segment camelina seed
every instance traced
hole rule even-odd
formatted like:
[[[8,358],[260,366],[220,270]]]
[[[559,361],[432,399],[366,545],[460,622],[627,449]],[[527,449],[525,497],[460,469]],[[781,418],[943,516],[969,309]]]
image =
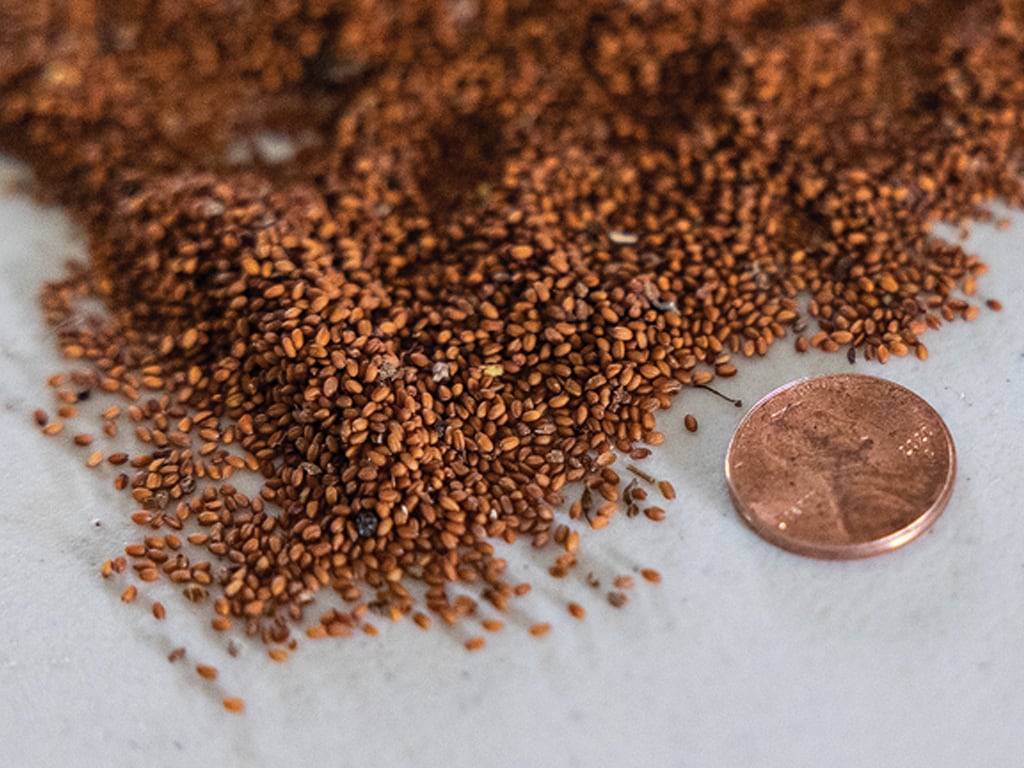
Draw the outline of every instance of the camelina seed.
[[[217,678],[218,674],[218,670],[214,667],[209,665],[200,664],[195,667],[196,673],[201,677],[208,680],[213,680]]]
[[[637,500],[621,492],[613,457],[641,458],[666,439],[655,414],[791,337],[798,348],[833,353],[853,349],[869,365],[911,353],[924,360],[926,333],[976,316],[983,264],[959,246],[930,236],[932,221],[974,218],[988,199],[1023,206],[1022,154],[1024,24],[1014,3],[849,2],[801,8],[781,0],[648,3],[560,0],[506,8],[480,2],[457,14],[436,0],[346,2],[269,0],[240,9],[229,0],[173,4],[125,0],[84,13],[37,13],[36,3],[11,3],[1,30],[0,143],[34,164],[44,193],[68,206],[88,232],[89,258],[43,288],[43,314],[73,371],[49,379],[60,408],[100,395],[120,403],[105,412],[105,436],[128,424],[140,444],[113,483],[132,497],[141,538],[174,531],[186,542],[175,554],[147,545],[137,573],[165,580],[271,646],[285,643],[325,584],[351,607],[305,630],[309,638],[353,635],[361,607],[395,619],[421,610],[450,624],[474,615],[481,599],[504,611],[515,595],[496,542],[557,545],[563,503],[581,493],[569,514],[602,529],[617,512],[639,518]],[[236,472],[260,478],[252,496],[232,484]],[[90,298],[108,307],[102,318],[81,303]],[[415,579],[427,586],[422,601],[407,587]],[[43,421],[41,431],[57,435],[64,423]]]
[[[245,707],[243,699],[236,697],[227,697],[223,699],[223,707],[228,711],[234,713],[239,713],[243,712]]]
[[[628,601],[628,597],[625,593],[618,591],[612,591],[607,594],[608,602],[614,607],[619,608],[623,607]]]
[[[659,583],[661,580],[661,573],[655,569],[645,568],[640,571],[643,578],[648,581],[654,583]]]
[[[551,630],[551,624],[546,622],[542,623],[536,623],[530,626],[529,631],[530,634],[535,637],[541,637],[547,635]]]
[[[676,497],[676,492],[672,483],[667,480],[662,480],[658,482],[658,487],[663,497],[667,500],[674,500]]]

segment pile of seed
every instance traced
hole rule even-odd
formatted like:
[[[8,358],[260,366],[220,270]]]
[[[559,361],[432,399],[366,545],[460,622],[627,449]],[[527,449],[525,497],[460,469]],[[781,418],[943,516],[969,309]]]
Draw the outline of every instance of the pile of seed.
[[[170,579],[192,599],[211,601],[219,630],[237,622],[269,642],[285,642],[313,595],[327,588],[343,599],[307,632],[312,637],[353,632],[370,607],[430,624],[408,587],[425,583],[425,609],[451,623],[475,612],[479,603],[451,585],[470,582],[498,610],[526,586],[509,584],[495,543],[521,539],[562,549],[551,574],[563,576],[575,567],[580,525],[602,528],[617,511],[636,515],[647,492],[612,469],[618,453],[639,460],[663,440],[654,418],[681,390],[734,374],[736,359],[763,355],[779,340],[884,362],[892,355],[926,355],[924,332],[979,311],[969,300],[984,264],[927,233],[933,221],[977,219],[995,196],[1022,204],[1024,13],[1017,3],[907,0],[798,3],[776,1],[466,0],[275,0],[247,5],[219,0],[126,0],[117,4],[56,1],[0,10],[0,144],[31,162],[46,193],[70,207],[89,231],[90,262],[44,290],[45,311],[77,373],[53,382],[65,407],[94,391],[122,393],[130,404],[104,412],[107,437],[128,420],[146,449],[136,455],[92,453],[88,461],[122,467],[115,483],[131,492],[148,535],[126,552],[141,580]],[[262,491],[250,497],[230,484],[238,471],[261,473]],[[80,304],[98,296],[108,313],[89,316]],[[43,430],[61,431],[45,413]]]

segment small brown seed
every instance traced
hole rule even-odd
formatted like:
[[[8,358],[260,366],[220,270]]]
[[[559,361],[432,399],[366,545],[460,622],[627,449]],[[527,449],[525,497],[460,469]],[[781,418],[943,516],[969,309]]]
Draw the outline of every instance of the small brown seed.
[[[243,699],[236,697],[225,697],[222,703],[225,710],[234,713],[239,713],[243,712],[245,707]]]
[[[608,601],[613,607],[620,608],[624,606],[628,601],[628,597],[625,593],[616,591],[610,591],[607,596]]]
[[[649,506],[643,510],[644,515],[649,519],[653,521],[659,522],[664,520],[666,515],[664,510],[660,507],[656,506]]]
[[[196,673],[201,677],[207,680],[213,680],[217,678],[218,674],[218,670],[213,666],[202,664],[198,664],[195,668]]]
[[[674,500],[676,497],[676,492],[674,487],[670,481],[666,480],[662,480],[658,482],[658,487],[663,497],[667,500]]]
[[[648,581],[653,583],[657,583],[661,581],[661,573],[655,569],[645,568],[640,571],[643,578]]]
[[[541,637],[547,635],[551,629],[551,624],[544,622],[542,623],[536,623],[530,626],[529,631],[530,634],[535,637]]]

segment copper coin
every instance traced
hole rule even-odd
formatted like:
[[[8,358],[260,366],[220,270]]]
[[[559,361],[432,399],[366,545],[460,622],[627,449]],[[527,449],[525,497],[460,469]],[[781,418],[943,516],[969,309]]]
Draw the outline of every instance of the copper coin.
[[[948,429],[937,412],[915,393],[889,381],[865,375],[839,374],[810,378],[785,385],[760,400],[742,420],[731,440],[726,457],[726,475],[733,503],[753,530],[771,543],[795,553],[825,559],[851,559],[871,556],[900,547],[927,530],[941,514],[951,494],[955,473],[955,447]]]

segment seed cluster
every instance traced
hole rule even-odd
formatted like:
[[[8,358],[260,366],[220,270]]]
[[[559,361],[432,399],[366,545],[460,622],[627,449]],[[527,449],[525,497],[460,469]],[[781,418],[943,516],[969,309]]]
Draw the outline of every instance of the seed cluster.
[[[238,623],[269,642],[284,642],[316,592],[334,589],[347,605],[322,614],[309,637],[350,635],[371,609],[431,626],[408,589],[410,578],[426,583],[425,608],[449,623],[476,613],[478,602],[449,586],[471,582],[497,610],[525,589],[508,583],[494,543],[521,539],[562,548],[551,575],[564,577],[576,564],[580,524],[603,529],[620,510],[635,515],[647,493],[635,480],[621,491],[616,453],[640,460],[665,440],[654,419],[681,390],[737,373],[736,360],[762,355],[786,336],[800,349],[858,349],[867,361],[927,352],[920,336],[948,320],[973,318],[978,260],[927,235],[935,219],[977,217],[996,195],[1021,204],[1024,22],[1015,4],[852,0],[828,3],[566,0],[489,2],[270,0],[247,7],[215,0],[127,0],[116,4],[55,2],[5,10],[0,61],[0,143],[32,162],[46,191],[73,208],[89,232],[90,262],[48,286],[42,300],[65,354],[83,368],[54,386],[66,407],[93,391],[121,393],[131,404],[104,412],[103,435],[115,437],[128,420],[145,453],[105,453],[88,433],[72,439],[122,471],[115,480],[142,508],[133,518],[150,533],[126,552],[141,580],[168,578],[194,601],[212,599],[218,631]],[[247,496],[229,482],[241,470],[262,475],[260,494]],[[572,483],[584,485],[565,522],[555,515]],[[85,315],[79,305],[90,296],[105,301],[107,316]],[[606,597],[617,608],[628,600],[623,581]],[[65,426],[35,415],[47,435]],[[650,505],[644,515],[661,521],[666,510]]]

